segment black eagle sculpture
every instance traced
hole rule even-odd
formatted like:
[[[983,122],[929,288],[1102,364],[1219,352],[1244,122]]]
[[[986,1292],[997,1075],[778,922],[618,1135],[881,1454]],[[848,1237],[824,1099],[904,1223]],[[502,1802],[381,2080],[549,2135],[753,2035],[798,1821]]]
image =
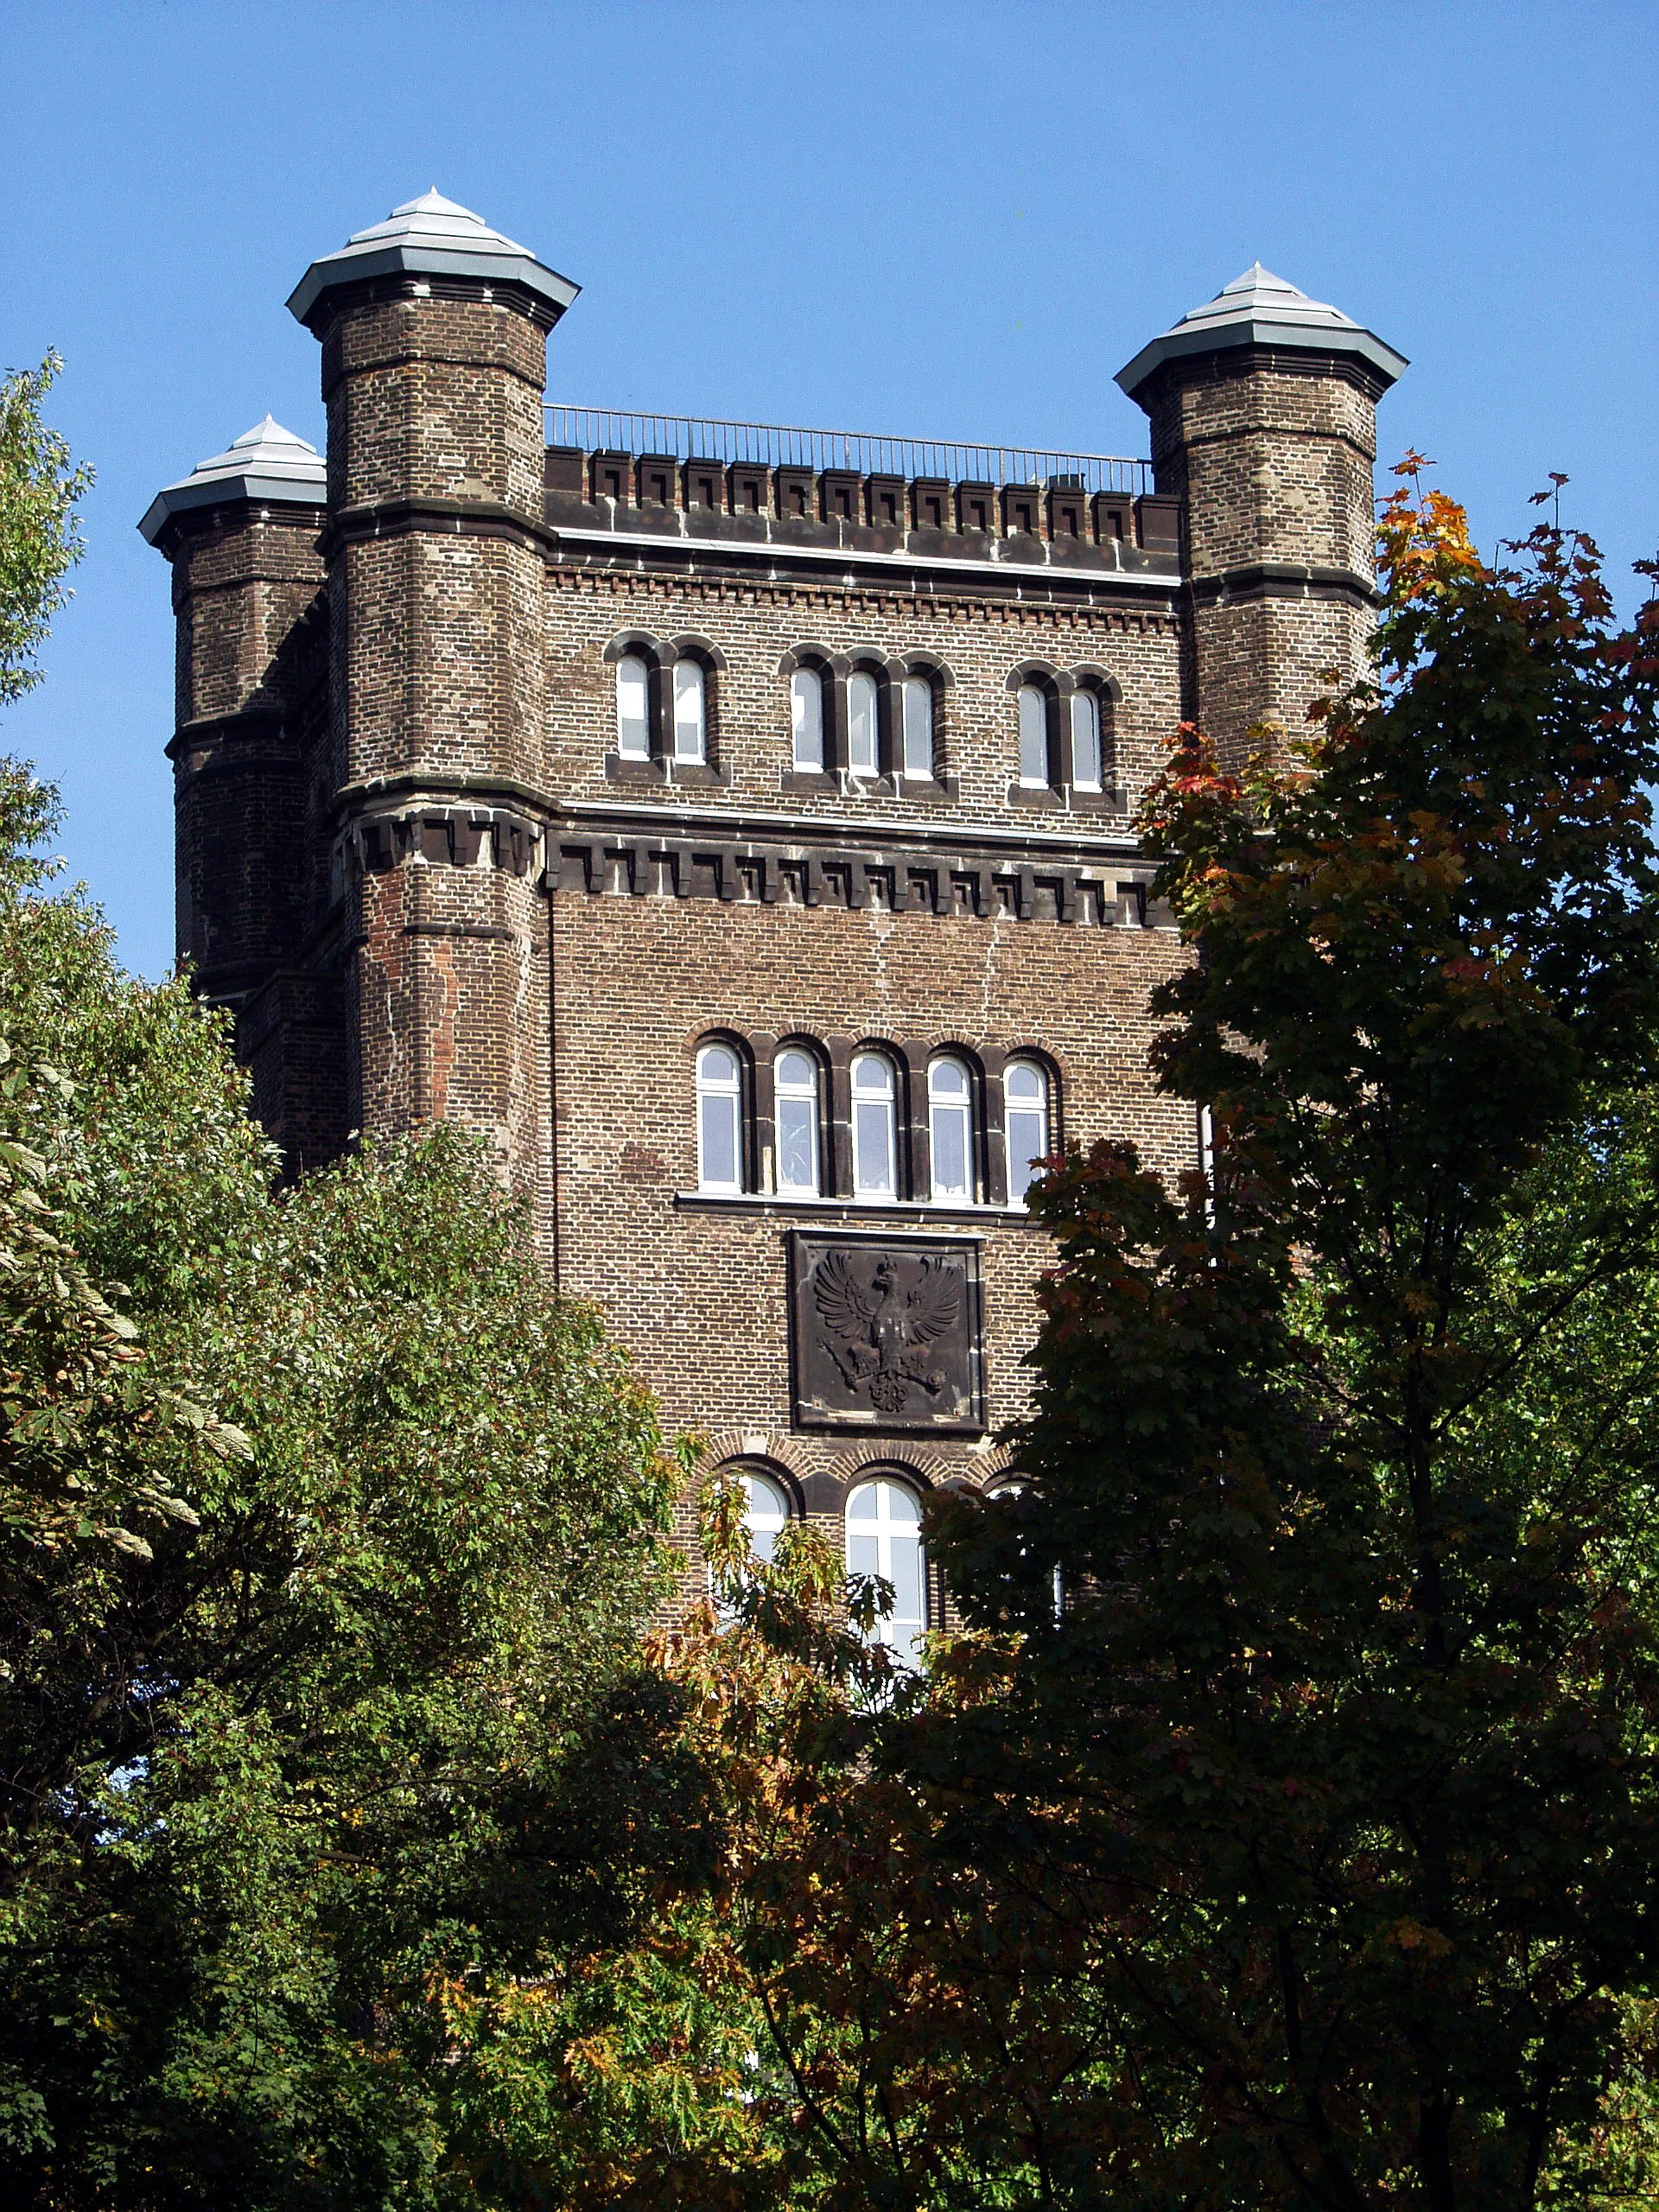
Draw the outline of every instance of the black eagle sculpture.
[[[851,1389],[867,1389],[876,1409],[895,1413],[902,1410],[914,1385],[936,1399],[947,1385],[944,1372],[929,1363],[925,1349],[955,1324],[961,1304],[961,1280],[938,1260],[922,1260],[918,1281],[907,1293],[901,1287],[899,1260],[885,1253],[877,1259],[868,1286],[861,1285],[846,1254],[832,1251],[819,1263],[813,1283],[817,1309],[830,1334],[823,1346]]]

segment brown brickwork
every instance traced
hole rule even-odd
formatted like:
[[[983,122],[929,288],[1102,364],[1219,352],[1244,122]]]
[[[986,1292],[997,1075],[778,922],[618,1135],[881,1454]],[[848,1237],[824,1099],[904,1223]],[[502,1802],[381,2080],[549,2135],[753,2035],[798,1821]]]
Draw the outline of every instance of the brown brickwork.
[[[1151,1088],[1147,994],[1181,957],[1135,840],[1135,813],[1177,721],[1197,715],[1235,753],[1252,721],[1299,727],[1325,668],[1358,669],[1372,617],[1371,473],[1377,378],[1353,357],[1236,343],[1164,360],[1137,393],[1152,417],[1155,493],[1133,464],[1010,485],[941,475],[931,448],[910,477],[879,463],[811,467],[688,450],[544,443],[542,404],[550,283],[500,281],[506,242],[489,232],[490,279],[334,256],[307,280],[328,415],[327,513],[231,505],[168,524],[179,629],[180,939],[210,994],[234,1005],[259,1113],[301,1166],[332,1155],[354,1128],[388,1133],[454,1117],[486,1134],[563,1288],[598,1300],[675,1425],[705,1429],[715,1459],[769,1468],[800,1510],[833,1529],[861,1469],[892,1469],[918,1489],[1006,1470],[999,1431],[1024,1405],[1045,1240],[1007,1195],[1001,1073],[1014,1053],[1051,1071],[1058,1141],[1127,1138],[1170,1177],[1196,1164],[1193,1117]],[[791,1354],[790,1240],[798,1229],[917,1250],[972,1241],[984,1425],[823,1427],[798,1395]],[[885,1048],[896,1071],[906,1167],[893,1203],[855,1202],[849,1182],[849,1065],[861,1043]],[[772,1057],[787,1039],[806,1040],[823,1066],[824,1196],[777,1193]],[[878,679],[880,772],[853,775],[840,729],[822,772],[796,766],[789,682],[798,667],[821,671],[832,725],[861,668]],[[698,1191],[696,1053],[716,1033],[744,1058],[745,1190]],[[974,1198],[931,1203],[925,1098],[929,1056],[950,1050],[974,1080]],[[681,654],[703,671],[707,757],[673,760],[671,677]],[[645,760],[619,753],[617,659],[647,662],[654,734]],[[1098,791],[1071,781],[1070,697],[1077,688],[1098,702],[1105,758]],[[902,775],[901,689],[917,673],[932,688],[932,772]],[[1049,702],[1050,781],[1021,783],[1017,687]]]

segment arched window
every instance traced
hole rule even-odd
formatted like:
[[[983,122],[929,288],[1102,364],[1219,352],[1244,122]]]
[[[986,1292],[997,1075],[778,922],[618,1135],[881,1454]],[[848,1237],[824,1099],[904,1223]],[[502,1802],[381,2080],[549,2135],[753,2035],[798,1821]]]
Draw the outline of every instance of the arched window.
[[[747,1494],[744,1522],[753,1558],[757,1562],[770,1563],[773,1558],[778,1538],[787,1525],[790,1517],[789,1503],[782,1486],[767,1475],[745,1469],[738,1475]]]
[[[702,1046],[696,1062],[698,1182],[700,1190],[727,1194],[741,1192],[741,1122],[742,1118],[741,1071],[736,1052],[721,1043]]]
[[[774,1077],[777,1187],[780,1192],[799,1195],[817,1195],[819,1191],[819,1070],[813,1055],[797,1046],[782,1050],[774,1064]]]
[[[1035,684],[1021,684],[1017,694],[1020,747],[1020,780],[1023,785],[1046,788],[1050,780],[1047,731],[1046,698]]]
[[[1045,1070],[1033,1061],[1015,1060],[1008,1063],[1004,1074],[1005,1119],[1009,1204],[1022,1205],[1028,1187],[1039,1170],[1033,1165],[1051,1151],[1049,1084]]]
[[[880,771],[876,678],[867,671],[860,670],[854,671],[848,683],[849,735],[848,765],[855,773],[874,775]]]
[[[642,760],[650,758],[649,715],[649,675],[645,660],[636,653],[622,655],[616,665],[617,748],[620,758]]]
[[[674,664],[672,673],[674,738],[674,759],[679,762],[701,763],[705,760],[706,735],[705,683],[703,667],[690,657],[683,657]]]
[[[851,1072],[853,1120],[853,1165],[855,1196],[862,1198],[893,1198],[896,1194],[896,1127],[894,1074],[891,1063],[880,1053],[861,1053],[853,1060]]]
[[[931,780],[935,772],[934,749],[934,695],[932,683],[925,677],[914,675],[906,677],[902,687],[903,772],[906,778]]]
[[[818,671],[810,668],[797,669],[791,679],[791,697],[793,764],[796,771],[821,772],[824,766],[823,679]]]
[[[1102,784],[1101,705],[1096,693],[1081,687],[1071,695],[1070,704],[1073,785],[1083,790],[1100,790]]]
[[[921,1536],[919,1504],[911,1491],[895,1481],[879,1478],[859,1484],[848,1497],[845,1519],[848,1571],[852,1575],[877,1575],[892,1586],[894,1598],[891,1611],[874,1624],[874,1639],[886,1645],[907,1666],[920,1665],[922,1639],[927,1630],[925,1550]]]
[[[949,1058],[933,1060],[928,1070],[928,1102],[932,1198],[970,1201],[973,1195],[971,1094],[969,1071],[960,1061]]]

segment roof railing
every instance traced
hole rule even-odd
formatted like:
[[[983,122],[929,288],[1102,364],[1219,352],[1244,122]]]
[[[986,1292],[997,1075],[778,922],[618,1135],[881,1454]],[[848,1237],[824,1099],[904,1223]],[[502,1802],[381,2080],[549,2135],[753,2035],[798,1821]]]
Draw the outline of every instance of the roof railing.
[[[1059,480],[1088,493],[1104,492],[1134,498],[1154,489],[1150,464],[1131,458],[1052,449],[925,439],[758,423],[588,408],[558,403],[544,407],[546,442],[551,446],[742,464],[915,479],[931,478],[955,483],[1028,484]]]

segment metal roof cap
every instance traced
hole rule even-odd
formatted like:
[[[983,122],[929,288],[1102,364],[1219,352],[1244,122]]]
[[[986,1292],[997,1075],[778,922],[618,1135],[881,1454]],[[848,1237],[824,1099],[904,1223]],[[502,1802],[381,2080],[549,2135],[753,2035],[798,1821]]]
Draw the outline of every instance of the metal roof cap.
[[[480,216],[441,195],[435,188],[421,197],[397,207],[386,220],[353,235],[344,248],[314,262],[286,302],[291,313],[304,324],[324,294],[336,286],[399,272],[462,276],[493,283],[516,283],[548,304],[556,321],[575,297],[580,288],[539,262],[532,252],[488,226]]]
[[[1364,361],[1388,388],[1408,365],[1408,359],[1329,303],[1316,302],[1257,262],[1211,301],[1186,314],[1168,331],[1147,344],[1118,372],[1115,381],[1133,399],[1159,367],[1174,359],[1249,345],[1352,355]]]
[[[278,424],[268,412],[262,421],[233,442],[229,448],[199,463],[188,477],[158,493],[137,525],[149,544],[155,545],[169,518],[181,512],[243,500],[321,506],[326,504],[326,464],[315,448]]]

